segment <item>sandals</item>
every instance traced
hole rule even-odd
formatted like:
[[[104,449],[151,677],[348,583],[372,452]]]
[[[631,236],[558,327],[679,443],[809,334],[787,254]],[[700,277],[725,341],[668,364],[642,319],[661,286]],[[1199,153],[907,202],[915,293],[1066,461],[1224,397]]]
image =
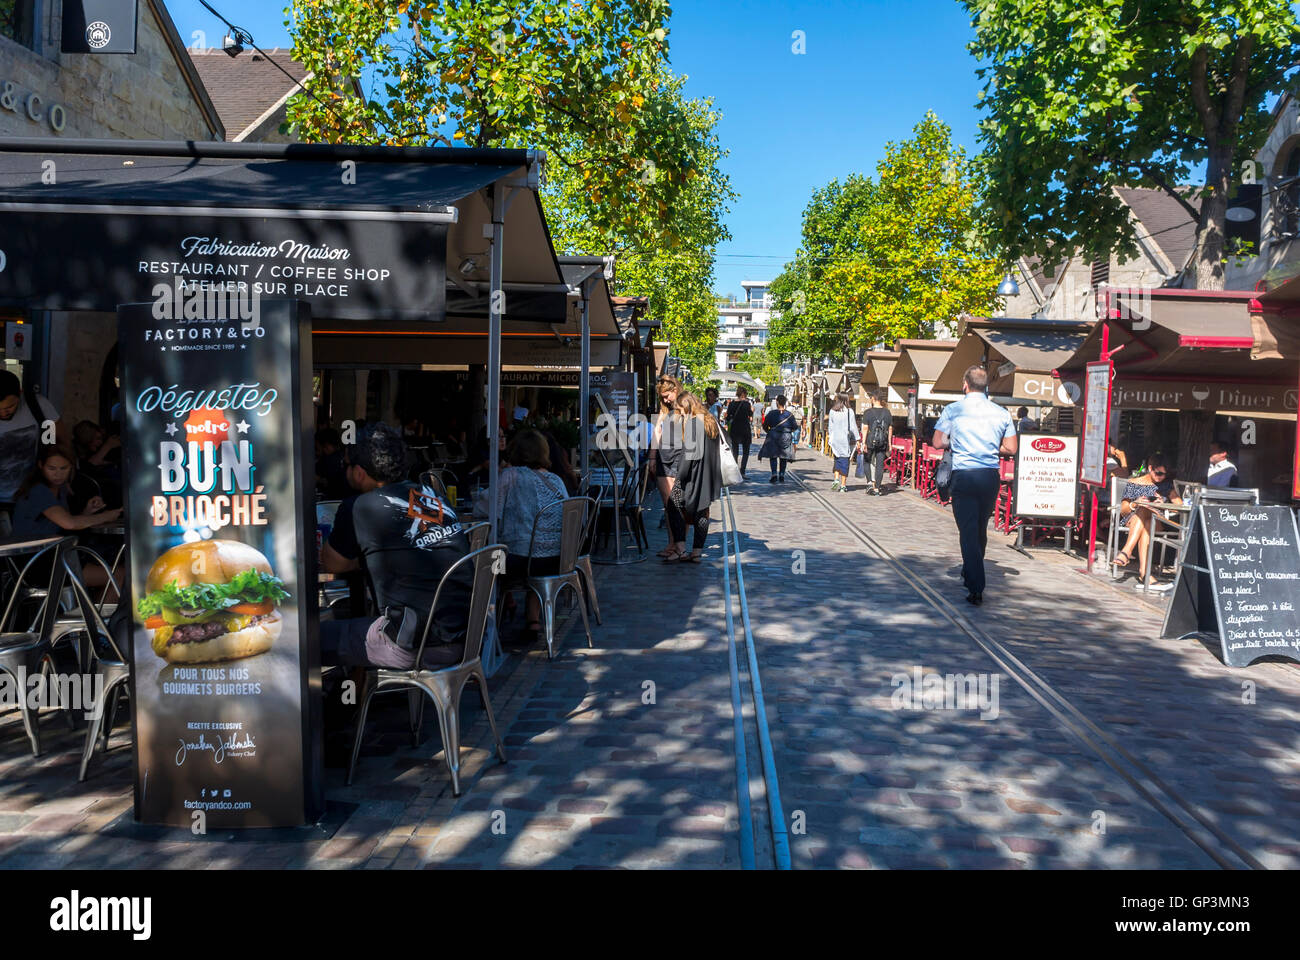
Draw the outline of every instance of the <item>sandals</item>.
[[[702,554],[700,553],[693,552],[683,556],[679,562],[689,562],[694,564],[698,564],[702,562]]]
[[[1116,557],[1112,564],[1118,567],[1127,567],[1132,561],[1132,557],[1127,552],[1121,551]]]
[[[661,559],[661,563],[668,564],[690,562],[690,555],[684,551],[675,551],[670,555],[666,556]]]
[[[671,546],[657,552],[656,556],[660,558],[669,558],[677,553],[676,548]]]

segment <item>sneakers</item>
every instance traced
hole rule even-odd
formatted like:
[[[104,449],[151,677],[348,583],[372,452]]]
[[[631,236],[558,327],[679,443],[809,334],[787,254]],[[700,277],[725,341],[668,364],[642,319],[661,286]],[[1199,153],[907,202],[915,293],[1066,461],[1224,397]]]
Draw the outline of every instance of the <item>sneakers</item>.
[[[841,486],[841,492],[845,493],[849,492],[849,487],[845,484]]]
[[[841,481],[835,480],[832,484],[831,488],[832,492],[838,491],[842,489]]]

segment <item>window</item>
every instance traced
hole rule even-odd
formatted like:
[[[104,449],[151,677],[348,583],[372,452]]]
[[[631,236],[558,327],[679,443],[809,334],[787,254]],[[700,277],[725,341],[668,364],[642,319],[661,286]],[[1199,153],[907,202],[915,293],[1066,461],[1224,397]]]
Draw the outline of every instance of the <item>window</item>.
[[[1277,240],[1294,239],[1300,231],[1300,143],[1295,143],[1286,158],[1273,192],[1273,238]]]
[[[750,287],[748,291],[749,300],[751,303],[764,300],[766,294],[766,287]]]
[[[35,30],[34,29],[36,0],[0,0],[0,34],[29,48],[34,47]]]

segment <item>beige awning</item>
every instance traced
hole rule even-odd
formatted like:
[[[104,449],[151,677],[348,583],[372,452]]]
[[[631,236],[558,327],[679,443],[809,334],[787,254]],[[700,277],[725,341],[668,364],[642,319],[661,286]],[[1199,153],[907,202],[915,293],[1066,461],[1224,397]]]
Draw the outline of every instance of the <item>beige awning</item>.
[[[916,378],[921,383],[933,384],[937,379],[948,359],[959,343],[954,340],[899,340],[898,344],[900,356],[888,382],[903,389],[910,387]]]
[[[1300,358],[1300,275],[1267,292],[1261,294],[1250,303],[1251,330],[1254,341],[1252,359]]]
[[[965,371],[971,366],[985,364],[989,373],[989,392],[991,396],[1051,403],[1055,392],[1052,371],[1071,357],[1084,341],[1091,326],[1087,323],[999,318],[967,320],[964,334],[935,383],[935,390],[951,393],[961,393]]]

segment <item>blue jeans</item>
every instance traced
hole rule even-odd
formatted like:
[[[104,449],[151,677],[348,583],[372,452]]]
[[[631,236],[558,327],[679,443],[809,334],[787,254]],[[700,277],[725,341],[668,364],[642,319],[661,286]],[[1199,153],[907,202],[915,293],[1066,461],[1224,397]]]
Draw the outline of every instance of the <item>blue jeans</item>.
[[[987,525],[995,508],[1000,484],[1000,472],[996,468],[953,470],[951,486],[953,514],[958,527],[963,564],[962,573],[968,592],[982,595],[986,584],[984,562],[987,539]]]

